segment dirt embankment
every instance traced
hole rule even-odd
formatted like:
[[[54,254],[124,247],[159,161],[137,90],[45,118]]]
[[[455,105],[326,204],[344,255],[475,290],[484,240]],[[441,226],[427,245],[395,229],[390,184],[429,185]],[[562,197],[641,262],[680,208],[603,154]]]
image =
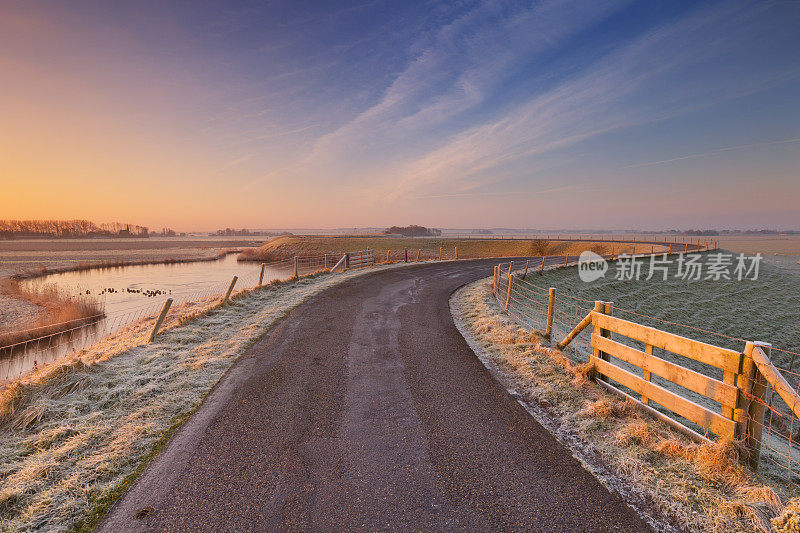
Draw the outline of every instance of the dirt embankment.
[[[373,235],[374,236],[316,237],[286,236],[273,239],[258,248],[245,249],[239,257],[239,261],[274,261],[299,256],[372,249],[380,256],[384,256],[387,252],[392,252],[393,256],[398,255],[407,247],[409,256],[419,250],[438,254],[441,248],[446,257],[452,257],[457,246],[459,258],[471,258],[558,255],[578,255],[585,250],[591,250],[603,254],[613,253],[651,252],[651,246],[640,244],[585,242],[546,240],[415,238],[398,238]],[[656,245],[655,252],[664,247]]]

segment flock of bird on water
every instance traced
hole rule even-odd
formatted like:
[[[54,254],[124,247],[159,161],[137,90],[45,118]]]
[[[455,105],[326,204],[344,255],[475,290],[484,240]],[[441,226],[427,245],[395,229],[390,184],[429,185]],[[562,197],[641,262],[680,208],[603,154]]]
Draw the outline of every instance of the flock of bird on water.
[[[112,287],[110,288],[105,288],[97,294],[99,295],[121,293],[125,292],[131,294],[141,294],[147,297],[155,297],[157,296],[171,294],[173,291],[161,290],[141,289],[127,288],[123,290],[118,290]],[[90,295],[91,291],[87,289],[84,294],[86,295]]]

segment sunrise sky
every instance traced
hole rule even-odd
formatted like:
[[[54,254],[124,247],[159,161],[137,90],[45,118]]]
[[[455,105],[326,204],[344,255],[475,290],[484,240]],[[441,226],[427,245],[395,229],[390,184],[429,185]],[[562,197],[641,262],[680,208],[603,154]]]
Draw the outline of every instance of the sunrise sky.
[[[255,228],[383,226],[414,223],[439,227],[615,228],[762,227],[800,230],[800,1],[717,2],[409,2],[240,2],[21,2],[0,0],[0,218],[87,218],[100,222],[118,220],[188,231],[230,226]]]

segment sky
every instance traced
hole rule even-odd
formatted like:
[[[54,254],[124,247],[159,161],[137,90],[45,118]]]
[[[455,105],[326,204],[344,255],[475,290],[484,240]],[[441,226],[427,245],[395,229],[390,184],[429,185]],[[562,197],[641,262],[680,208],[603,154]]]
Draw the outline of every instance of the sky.
[[[413,224],[458,228],[575,228],[620,229],[757,228],[800,229],[800,1],[700,2],[623,0],[507,2],[322,1],[219,2],[0,1],[0,218],[87,218],[97,222],[120,221],[187,231],[223,228],[372,227]]]

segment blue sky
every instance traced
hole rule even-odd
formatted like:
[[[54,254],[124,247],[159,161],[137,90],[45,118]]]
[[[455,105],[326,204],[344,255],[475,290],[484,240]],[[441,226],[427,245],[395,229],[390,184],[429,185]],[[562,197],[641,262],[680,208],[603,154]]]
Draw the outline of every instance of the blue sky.
[[[18,199],[37,186],[36,201],[0,200],[7,217],[88,217],[100,220],[123,218],[150,225],[192,229],[227,227],[350,227],[416,223],[442,227],[608,228],[769,227],[800,228],[800,1],[721,2],[268,2],[17,3],[0,1],[0,65],[9,77],[0,108],[10,120],[0,137],[7,147],[0,173]],[[149,200],[140,203],[120,193],[134,184]]]

